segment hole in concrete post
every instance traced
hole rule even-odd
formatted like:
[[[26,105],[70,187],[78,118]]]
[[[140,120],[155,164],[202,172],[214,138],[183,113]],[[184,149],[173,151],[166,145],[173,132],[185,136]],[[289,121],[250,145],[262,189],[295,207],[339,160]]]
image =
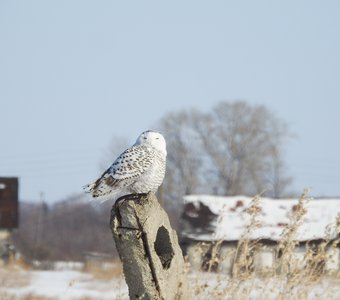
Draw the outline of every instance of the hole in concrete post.
[[[174,255],[174,252],[172,247],[170,238],[168,230],[163,226],[162,226],[158,229],[156,239],[154,246],[155,251],[160,259],[163,269],[167,269],[170,267],[172,259]]]

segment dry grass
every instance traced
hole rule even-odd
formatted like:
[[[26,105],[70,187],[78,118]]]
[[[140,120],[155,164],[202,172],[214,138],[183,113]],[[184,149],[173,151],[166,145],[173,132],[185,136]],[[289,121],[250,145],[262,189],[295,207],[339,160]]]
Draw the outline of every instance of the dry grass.
[[[2,266],[0,269],[0,299],[3,300],[12,300],[17,299],[13,295],[1,289],[5,288],[16,289],[28,285],[30,281],[29,275],[22,267],[20,262],[19,266],[12,262],[10,264],[6,266]],[[36,298],[32,298],[31,299],[35,299]],[[29,300],[30,298],[26,299]],[[39,300],[41,299],[36,299]]]
[[[237,245],[233,261],[232,273],[233,277],[239,278],[241,279],[249,277],[254,272],[252,272],[254,261],[254,254],[256,251],[258,246],[257,241],[251,241],[251,234],[260,224],[258,220],[259,213],[261,212],[260,203],[260,194],[259,196],[254,197],[250,204],[249,208],[245,211],[250,215],[250,221],[246,227],[244,232],[241,237]]]
[[[272,267],[261,270],[255,268],[254,259],[257,254],[264,249],[264,245],[250,239],[252,231],[259,226],[258,217],[260,210],[260,196],[255,196],[246,212],[250,215],[250,221],[236,247],[231,254],[232,262],[231,274],[213,273],[192,273],[189,278],[194,286],[194,299],[203,299],[207,298],[220,299],[277,299],[281,300],[296,299],[339,299],[340,271],[329,270],[325,267],[338,254],[334,251],[339,245],[339,239],[334,240],[333,237],[340,232],[340,213],[334,223],[326,227],[326,237],[320,244],[307,243],[304,255],[298,259],[295,251],[298,244],[296,234],[299,227],[303,223],[307,208],[307,203],[311,200],[307,195],[306,189],[294,208],[289,225],[285,228],[278,243],[272,252],[274,258]],[[195,251],[206,256],[207,249],[209,249],[211,262],[204,263],[208,266],[207,271],[216,271],[225,258],[218,253],[221,248],[221,242],[214,242],[210,247],[205,243],[198,246]]]
[[[95,279],[102,280],[108,280],[122,278],[123,274],[122,264],[119,260],[115,260],[111,262],[107,262],[103,264],[95,264],[85,265],[83,272],[90,273]]]
[[[0,268],[0,287],[7,288],[16,288],[24,286],[28,284],[30,280],[29,279],[29,275],[20,268],[13,265],[12,265]]]
[[[47,296],[41,296],[33,294],[28,294],[23,296],[19,299],[22,300],[55,300],[55,298],[45,297]]]

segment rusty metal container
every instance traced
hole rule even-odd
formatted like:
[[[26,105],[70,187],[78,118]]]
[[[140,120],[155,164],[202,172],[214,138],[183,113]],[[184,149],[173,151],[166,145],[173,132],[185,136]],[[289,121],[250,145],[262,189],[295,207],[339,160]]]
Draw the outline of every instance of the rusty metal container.
[[[14,177],[0,177],[0,229],[10,229],[18,227],[18,178]]]

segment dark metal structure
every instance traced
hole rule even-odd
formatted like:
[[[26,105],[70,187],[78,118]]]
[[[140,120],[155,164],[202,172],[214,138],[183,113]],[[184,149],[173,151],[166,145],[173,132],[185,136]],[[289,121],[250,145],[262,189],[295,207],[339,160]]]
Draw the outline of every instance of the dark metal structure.
[[[14,177],[0,177],[0,229],[9,229],[18,227],[18,178]]]

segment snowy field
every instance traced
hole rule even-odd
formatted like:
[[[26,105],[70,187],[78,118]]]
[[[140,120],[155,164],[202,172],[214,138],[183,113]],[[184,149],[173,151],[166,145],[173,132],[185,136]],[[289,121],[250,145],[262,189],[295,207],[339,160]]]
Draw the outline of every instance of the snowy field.
[[[85,300],[128,299],[128,289],[120,272],[88,272],[67,268],[58,268],[54,270],[29,270],[17,267],[0,268],[0,300],[7,300],[22,299],[26,300],[79,299]],[[284,279],[260,278],[255,277],[242,280],[233,280],[229,278],[224,274],[208,273],[199,272],[195,273],[189,273],[189,280],[194,299],[267,299],[324,299],[335,300],[340,299],[339,278],[335,277],[325,277],[314,283],[310,282],[302,286],[290,286],[288,291]]]
[[[53,270],[30,270],[16,267],[12,268],[0,269],[0,300],[20,299],[31,300],[35,299],[39,300],[52,299],[64,300],[75,299],[82,299],[86,300],[97,299],[128,299],[128,291],[123,277],[112,270],[100,272],[96,271],[88,272],[80,270],[73,270],[69,268],[60,268]]]

